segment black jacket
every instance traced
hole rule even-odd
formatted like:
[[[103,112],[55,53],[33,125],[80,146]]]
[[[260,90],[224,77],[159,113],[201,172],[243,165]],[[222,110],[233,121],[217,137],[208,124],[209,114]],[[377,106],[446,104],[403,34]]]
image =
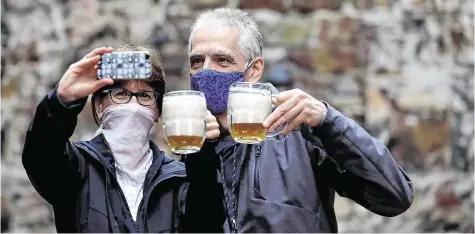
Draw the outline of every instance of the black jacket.
[[[70,143],[68,139],[73,134],[77,121],[77,116],[83,109],[86,99],[70,107],[63,106],[56,95],[56,90],[52,90],[38,105],[35,116],[28,129],[22,156],[22,161],[31,182],[39,194],[53,206],[57,232],[222,232],[225,217],[222,203],[223,195],[222,187],[216,182],[218,162],[215,156],[213,145],[205,144],[200,152],[187,157],[184,164],[167,158],[154,143],[150,142],[153,153],[153,163],[147,173],[144,186],[144,195],[139,208],[136,222],[132,218],[123,194],[116,180],[113,158],[101,134],[90,141]]]
[[[257,145],[236,144],[229,135],[222,135],[215,151],[224,157],[225,179],[227,187],[231,188],[233,174],[231,153],[236,145],[237,163],[236,161],[237,206],[236,219],[239,232],[304,232],[308,233],[321,232],[338,232],[334,208],[335,191],[341,196],[351,199],[374,213],[384,216],[397,216],[409,208],[414,197],[412,183],[406,174],[396,162],[384,144],[371,136],[355,122],[325,103],[328,109],[327,117],[320,126],[315,128],[305,124],[289,133],[283,142],[269,140]],[[229,218],[224,227],[229,232]],[[232,189],[228,189],[230,195]]]

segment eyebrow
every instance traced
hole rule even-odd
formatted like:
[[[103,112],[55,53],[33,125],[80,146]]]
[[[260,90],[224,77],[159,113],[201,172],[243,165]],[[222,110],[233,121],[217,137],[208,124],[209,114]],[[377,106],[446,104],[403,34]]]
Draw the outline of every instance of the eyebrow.
[[[108,90],[117,89],[126,90],[130,92],[127,88],[124,87],[127,81],[125,80],[114,80],[114,82],[112,85],[108,85],[106,89],[104,90]],[[140,84],[135,84],[138,86],[139,90],[139,92],[144,91],[156,91],[152,88],[154,87],[144,87],[142,83],[138,83]],[[132,81],[135,82],[139,82],[137,79],[136,81]],[[150,88],[151,88],[151,90],[147,90]]]
[[[237,61],[237,57],[234,53],[230,53],[226,51],[220,50],[211,50],[206,53],[207,54],[211,54],[209,55],[214,56],[225,57],[233,62],[235,62]],[[191,53],[190,54],[190,60],[204,57],[203,53],[193,52]]]
[[[193,59],[200,58],[204,57],[203,56],[202,54],[198,53],[191,53],[189,57],[190,61]]]
[[[230,62],[236,62],[236,56],[235,56],[231,53],[229,53],[221,51],[216,51],[212,52],[212,54],[213,56],[224,57],[230,60],[232,61]]]
[[[104,93],[105,93],[109,91],[110,90],[120,90],[127,91],[131,93],[136,93],[147,92],[151,92],[160,93],[154,90],[144,90],[142,89],[136,92],[131,91],[125,88],[112,88],[110,89],[106,89],[101,92]]]

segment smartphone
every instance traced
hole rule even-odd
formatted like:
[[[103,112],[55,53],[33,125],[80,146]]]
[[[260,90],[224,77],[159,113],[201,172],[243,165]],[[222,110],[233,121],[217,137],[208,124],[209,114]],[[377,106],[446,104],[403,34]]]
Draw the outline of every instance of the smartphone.
[[[125,52],[119,52],[105,53],[101,55],[101,59],[98,61],[97,76],[100,79],[106,78],[117,79],[147,79],[151,78],[152,74],[151,69],[150,54],[146,51],[129,51]]]

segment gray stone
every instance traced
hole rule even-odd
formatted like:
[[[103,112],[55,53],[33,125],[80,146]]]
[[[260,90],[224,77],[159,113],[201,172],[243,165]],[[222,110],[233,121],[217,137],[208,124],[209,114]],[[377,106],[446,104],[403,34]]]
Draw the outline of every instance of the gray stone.
[[[365,218],[369,216],[369,211],[365,208],[359,205],[355,205],[354,208],[355,215],[356,215],[361,218]]]
[[[239,7],[242,9],[248,10],[255,9],[271,9],[276,11],[283,12],[287,11],[287,5],[284,3],[287,1],[279,0],[240,0],[239,3]]]
[[[192,10],[188,4],[183,0],[170,0],[166,6],[166,13],[167,17],[171,19],[173,21],[177,19],[188,18],[192,15]]]
[[[455,193],[460,196],[468,196],[473,192],[474,186],[474,178],[472,177],[468,177],[470,178],[466,178],[466,180],[458,181],[453,181],[456,183],[454,187]],[[458,179],[453,179],[456,180]]]
[[[227,0],[199,0],[195,1],[192,1],[189,3],[193,9],[201,10],[202,9],[213,8],[222,7],[227,5]]]
[[[15,11],[21,13],[28,13],[34,10],[35,8],[35,1],[31,0],[20,1],[10,0],[6,0],[5,4],[7,8],[7,9]]]
[[[284,15],[282,13],[268,9],[264,9],[257,11],[253,11],[250,13],[257,23],[260,30],[265,41],[267,42],[272,39],[271,33],[275,31],[278,26],[279,28],[280,22],[282,22]],[[266,47],[264,48],[267,49],[269,45],[268,43],[265,43]],[[276,45],[276,47],[281,48],[280,45]]]
[[[352,207],[351,200],[347,199],[348,198],[343,198],[339,196],[335,196],[335,214],[339,217],[343,219],[344,218],[346,218],[350,216],[352,211]]]
[[[273,30],[266,38],[267,43],[271,45],[289,46],[296,45],[300,45],[307,42],[309,34],[308,29],[308,22],[305,18],[303,19],[296,16],[291,15],[277,27],[273,28]]]
[[[265,59],[266,63],[275,63],[282,60],[286,58],[287,54],[286,50],[284,48],[280,47],[276,47],[268,48],[270,47],[265,47],[263,50],[263,56]]]
[[[183,47],[180,43],[168,43],[162,47],[160,53],[162,61],[163,66],[167,75],[180,75],[180,76],[184,74],[184,69],[189,67],[188,56],[188,52],[187,47]],[[186,63],[188,67],[184,66]]]
[[[184,18],[186,19],[181,19],[174,22],[174,24],[177,36],[180,40],[178,41],[184,44],[182,45],[187,45],[189,39],[191,27],[193,24],[193,19],[189,18]]]
[[[158,47],[162,45],[170,40],[170,36],[168,31],[166,27],[162,25],[155,25],[155,26],[152,31],[151,40],[151,42],[153,45]]]
[[[291,85],[292,83],[292,78],[290,70],[283,64],[276,64],[271,70],[267,72],[266,77],[266,81],[278,86],[283,85]]]
[[[423,221],[422,221],[419,219],[414,219],[410,220],[407,220],[402,226],[401,224],[397,230],[397,232],[401,233],[405,233],[410,232],[413,230],[417,230],[423,225]],[[385,231],[387,232],[391,232],[393,231],[387,228]]]

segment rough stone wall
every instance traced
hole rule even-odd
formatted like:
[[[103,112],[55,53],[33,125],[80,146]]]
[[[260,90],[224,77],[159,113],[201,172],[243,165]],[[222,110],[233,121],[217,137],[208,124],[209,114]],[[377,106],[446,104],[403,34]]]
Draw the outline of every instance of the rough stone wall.
[[[39,101],[54,86],[68,66],[94,47],[117,44],[123,41],[148,44],[158,47],[166,71],[168,90],[188,88],[187,40],[193,16],[208,8],[223,6],[238,7],[249,11],[259,24],[265,39],[266,79],[276,84],[288,84],[281,89],[293,87],[307,91],[318,99],[325,100],[361,124],[376,137],[388,145],[394,157],[408,172],[413,181],[416,192],[414,203],[407,212],[397,217],[387,218],[375,215],[345,198],[337,198],[335,205],[341,232],[473,232],[473,167],[474,105],[473,86],[474,0],[195,0],[191,1],[175,0],[100,1],[96,0],[3,0],[1,18],[2,35],[1,80],[2,84],[1,153],[2,179],[1,184],[2,232],[54,232],[52,210],[33,189],[25,174],[20,161],[25,132]],[[79,116],[79,124],[71,140],[90,139],[97,127],[93,121],[89,105]],[[157,126],[156,137],[162,148],[168,151],[163,139],[161,128]]]

